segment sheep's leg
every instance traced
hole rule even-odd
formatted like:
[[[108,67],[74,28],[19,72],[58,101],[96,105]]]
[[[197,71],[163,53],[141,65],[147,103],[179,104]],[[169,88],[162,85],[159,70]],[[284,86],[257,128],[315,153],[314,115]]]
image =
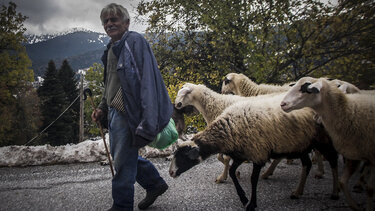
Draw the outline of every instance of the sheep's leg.
[[[360,162],[361,161],[358,161],[346,159],[345,162],[344,170],[339,182],[341,190],[342,190],[349,206],[353,208],[355,210],[360,210],[359,206],[357,204],[353,199],[348,189],[348,182],[350,178],[353,174],[357,168]]]
[[[367,195],[367,202],[366,211],[373,211],[373,200],[375,189],[375,166],[373,165],[371,165],[366,167],[370,168],[370,174],[367,185],[366,189]]]
[[[268,179],[269,176],[273,175],[273,173],[276,167],[280,162],[282,159],[283,158],[279,158],[274,160],[273,160],[271,164],[265,173],[264,172],[261,176],[262,179]]]
[[[257,186],[261,169],[263,165],[258,165],[260,164],[253,163],[253,171],[251,176],[251,180],[252,192],[250,203],[246,206],[246,211],[254,211],[257,206],[257,196],[256,198],[257,190]]]
[[[217,156],[217,158],[220,162],[224,163],[224,160],[223,156],[225,156],[221,153],[220,152]]]
[[[217,183],[222,183],[226,180],[227,180],[230,164],[229,165],[231,158],[229,156],[221,154],[222,153],[219,153],[217,158],[218,158],[219,162],[220,160],[224,165],[224,169],[221,175],[218,176],[215,181]]]
[[[329,155],[331,156],[326,156],[326,158],[328,161],[330,165],[332,173],[333,181],[333,186],[332,193],[330,198],[334,200],[338,200],[339,198],[339,192],[338,167],[338,157],[337,153],[333,154],[333,153]]]
[[[365,187],[367,177],[370,173],[371,170],[368,163],[364,162],[360,169],[360,177],[357,182],[354,186],[353,188],[353,192],[361,193],[362,192],[364,187]]]
[[[317,173],[316,171],[315,176],[316,179],[320,179],[323,178],[324,172],[323,158],[321,153],[317,151],[315,151],[314,158],[312,159],[315,159],[318,167]]]
[[[301,174],[299,183],[296,190],[291,194],[290,198],[293,199],[298,199],[303,193],[304,188],[306,181],[306,179],[311,169],[312,163],[308,154],[309,153],[304,153],[300,158],[302,162],[302,166],[303,165]]]
[[[247,199],[245,191],[243,189],[238,181],[237,177],[236,176],[236,171],[239,166],[243,163],[243,160],[241,160],[233,159],[233,162],[229,170],[229,174],[232,179],[233,182],[236,189],[236,191],[243,205],[245,205],[247,204],[249,200]]]
[[[321,161],[323,156],[328,161],[331,168],[333,180],[333,186],[332,193],[330,198],[334,200],[338,200],[339,198],[339,193],[338,174],[338,154],[332,144],[328,145],[323,145],[317,146],[317,147],[319,151],[314,151],[319,153],[321,159]]]

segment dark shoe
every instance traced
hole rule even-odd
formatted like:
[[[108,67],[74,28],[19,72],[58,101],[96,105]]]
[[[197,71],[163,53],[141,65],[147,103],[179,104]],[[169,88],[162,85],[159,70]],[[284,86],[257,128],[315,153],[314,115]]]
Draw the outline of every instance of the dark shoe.
[[[111,208],[106,211],[119,211],[121,210],[117,209],[113,206]]]
[[[147,209],[150,205],[152,205],[157,198],[157,197],[161,195],[168,189],[168,185],[165,183],[161,185],[160,186],[153,190],[147,191],[146,197],[138,204],[138,208],[141,210]]]

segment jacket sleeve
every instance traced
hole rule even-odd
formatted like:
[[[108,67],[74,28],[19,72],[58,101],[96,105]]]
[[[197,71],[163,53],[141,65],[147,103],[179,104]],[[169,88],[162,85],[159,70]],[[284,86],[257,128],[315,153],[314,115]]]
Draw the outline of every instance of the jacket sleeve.
[[[159,105],[158,98],[159,92],[157,84],[157,78],[155,74],[160,74],[157,66],[156,60],[148,43],[143,37],[135,40],[133,49],[134,51],[134,57],[136,61],[141,78],[140,81],[141,115],[141,120],[139,124],[136,129],[135,134],[143,137],[149,140],[153,140],[157,134],[160,130],[158,123],[159,113]]]

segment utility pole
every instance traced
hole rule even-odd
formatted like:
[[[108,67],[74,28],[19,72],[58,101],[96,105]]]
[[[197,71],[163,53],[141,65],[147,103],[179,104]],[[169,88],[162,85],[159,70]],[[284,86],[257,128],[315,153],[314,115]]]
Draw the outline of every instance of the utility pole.
[[[83,80],[84,76],[81,72],[80,77],[80,113],[79,130],[79,142],[82,142],[84,137],[84,107],[83,90]]]

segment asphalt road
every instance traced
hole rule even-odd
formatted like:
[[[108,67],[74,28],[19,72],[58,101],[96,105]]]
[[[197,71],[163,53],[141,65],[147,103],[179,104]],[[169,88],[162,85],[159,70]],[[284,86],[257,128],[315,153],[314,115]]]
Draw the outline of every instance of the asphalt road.
[[[0,168],[0,210],[8,211],[15,210],[59,210],[78,210],[82,211],[107,210],[112,205],[111,192],[111,174],[109,166],[102,166],[98,163],[77,164],[45,166]],[[148,210],[244,210],[230,178],[223,184],[213,183],[216,177],[222,169],[222,164],[217,160],[215,155],[201,164],[186,172],[176,179],[169,177],[168,172],[170,162],[162,158],[155,158],[151,159],[169,185],[169,190],[159,198]],[[319,180],[314,178],[315,164],[309,176],[303,196],[297,200],[288,198],[290,194],[296,186],[300,172],[299,160],[295,160],[293,165],[287,165],[284,160],[280,163],[272,177],[267,180],[260,180],[258,186],[258,210],[350,210],[344,200],[344,196],[340,192],[340,199],[336,201],[329,199],[332,185],[331,173],[325,161],[325,167],[326,173],[324,178]],[[241,173],[240,182],[249,196],[250,190],[250,172],[252,168],[252,164],[246,163],[239,168]],[[137,184],[135,190],[135,210],[137,210],[136,204],[145,196],[145,191]],[[353,193],[353,197],[363,206],[365,202],[365,193]],[[355,175],[351,182],[359,176]]]

